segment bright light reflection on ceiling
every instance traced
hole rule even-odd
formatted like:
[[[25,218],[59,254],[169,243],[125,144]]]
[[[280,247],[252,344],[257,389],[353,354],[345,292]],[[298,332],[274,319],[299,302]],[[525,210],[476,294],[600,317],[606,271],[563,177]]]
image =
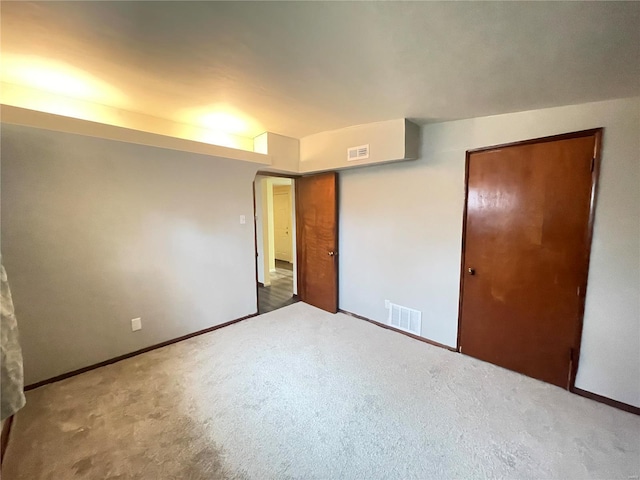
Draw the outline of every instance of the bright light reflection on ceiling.
[[[229,105],[223,104],[185,111],[177,118],[169,119],[164,126],[149,129],[149,122],[142,123],[133,111],[127,96],[117,88],[86,72],[64,63],[40,57],[29,55],[3,54],[0,60],[2,89],[2,103],[38,111],[145,131],[228,147],[253,151],[253,137],[265,132],[262,126],[252,118]]]
[[[24,86],[66,97],[87,101],[119,108],[126,108],[128,103],[127,98],[120,90],[82,70],[76,68],[67,64],[40,57],[27,55],[3,54],[1,60],[1,80],[5,83]]]

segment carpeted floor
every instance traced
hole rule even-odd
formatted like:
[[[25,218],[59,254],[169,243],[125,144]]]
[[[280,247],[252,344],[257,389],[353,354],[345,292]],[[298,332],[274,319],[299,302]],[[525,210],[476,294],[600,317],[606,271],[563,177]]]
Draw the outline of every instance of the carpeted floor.
[[[482,362],[423,343],[341,314],[331,315],[300,303],[29,392],[27,407],[17,415],[2,473],[5,480],[36,479],[375,479],[484,478],[631,479],[640,475],[640,417],[574,395],[558,388]]]

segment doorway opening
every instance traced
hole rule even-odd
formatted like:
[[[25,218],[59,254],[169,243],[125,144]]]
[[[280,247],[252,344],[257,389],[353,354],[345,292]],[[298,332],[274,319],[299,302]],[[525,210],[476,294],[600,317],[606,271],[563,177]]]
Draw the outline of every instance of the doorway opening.
[[[296,224],[295,193],[295,179],[259,173],[254,180],[257,281],[258,313],[263,314],[292,304],[298,301],[297,292]]]

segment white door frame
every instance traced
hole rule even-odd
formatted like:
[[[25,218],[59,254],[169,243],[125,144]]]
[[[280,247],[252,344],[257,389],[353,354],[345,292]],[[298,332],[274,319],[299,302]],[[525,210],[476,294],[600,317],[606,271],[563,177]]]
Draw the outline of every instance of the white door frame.
[[[292,246],[293,280],[293,294],[297,296],[297,259],[296,218],[295,177],[271,176],[266,172],[258,172],[254,181],[255,209],[254,213],[256,238],[256,272],[257,282],[268,287],[271,283],[268,273],[275,270],[274,232],[273,213],[273,185],[288,184],[285,180],[291,183],[291,210],[292,220],[291,224]]]

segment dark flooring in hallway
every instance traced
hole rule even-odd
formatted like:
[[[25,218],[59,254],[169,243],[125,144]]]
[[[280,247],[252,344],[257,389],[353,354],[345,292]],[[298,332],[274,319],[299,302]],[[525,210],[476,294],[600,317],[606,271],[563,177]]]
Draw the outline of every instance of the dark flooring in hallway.
[[[276,271],[270,273],[271,279],[271,286],[259,286],[258,290],[259,306],[259,312],[260,314],[269,312],[297,302],[297,298],[293,296],[293,264],[276,259]]]

